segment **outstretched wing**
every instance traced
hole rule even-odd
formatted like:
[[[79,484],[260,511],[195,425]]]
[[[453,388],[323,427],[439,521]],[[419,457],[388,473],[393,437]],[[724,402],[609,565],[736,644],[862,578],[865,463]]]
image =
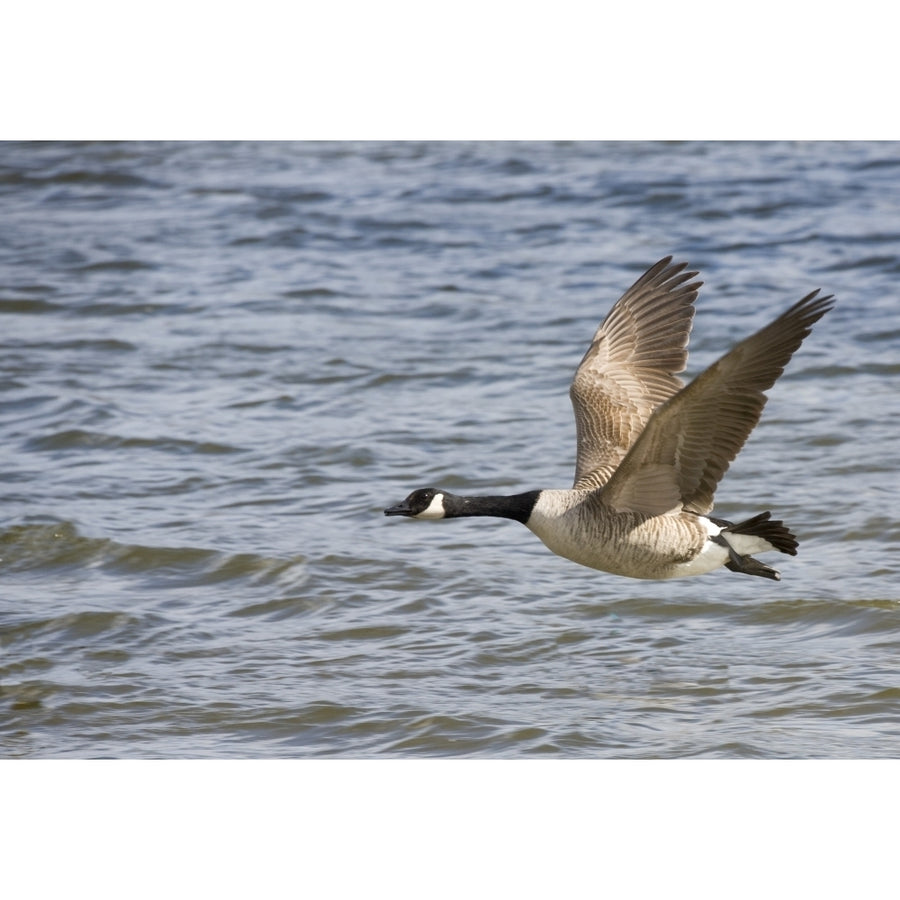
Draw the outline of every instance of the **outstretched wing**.
[[[619,511],[631,510],[655,516],[685,510],[705,515],[712,509],[714,490],[759,419],[767,399],[763,392],[772,386],[815,323],[833,306],[833,296],[817,298],[818,289],[802,299],[769,325],[745,339],[659,408],[603,490],[603,501]]]
[[[686,368],[688,341],[694,313],[693,303],[702,282],[688,283],[698,272],[683,272],[687,263],[673,264],[670,256],[657,263],[636,281],[616,303],[596,333],[575,374],[570,391],[577,427],[577,458],[574,488],[593,488],[603,485],[617,468],[646,425],[654,410],[682,387],[682,381],[674,374]]]

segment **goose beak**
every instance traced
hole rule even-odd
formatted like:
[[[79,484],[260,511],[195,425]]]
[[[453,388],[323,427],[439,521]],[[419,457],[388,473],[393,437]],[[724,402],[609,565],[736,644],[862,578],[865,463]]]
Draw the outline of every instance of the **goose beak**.
[[[396,505],[385,509],[383,514],[386,516],[412,516],[413,514],[407,502],[404,501]]]

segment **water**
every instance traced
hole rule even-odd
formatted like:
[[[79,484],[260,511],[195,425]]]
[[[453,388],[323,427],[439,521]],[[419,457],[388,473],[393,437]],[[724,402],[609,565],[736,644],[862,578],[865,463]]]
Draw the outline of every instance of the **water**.
[[[900,361],[900,146],[893,144],[131,144],[0,144],[0,736],[5,757],[894,757],[900,748],[900,486],[896,447]],[[681,582],[638,582],[584,569],[553,556],[518,523],[484,520],[435,523],[388,520],[380,512],[419,485],[486,493],[571,485],[575,430],[566,391],[588,339],[613,302],[644,268],[670,252],[702,271],[689,375],[816,286],[839,297],[772,392],[763,420],[718,490],[717,513],[742,518],[770,507],[798,532],[800,556],[779,558],[780,584],[720,571]]]

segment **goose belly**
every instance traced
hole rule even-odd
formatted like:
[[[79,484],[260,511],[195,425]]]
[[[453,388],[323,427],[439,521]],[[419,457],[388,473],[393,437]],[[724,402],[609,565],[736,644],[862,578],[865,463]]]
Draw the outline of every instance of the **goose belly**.
[[[554,553],[582,565],[614,574],[643,579],[665,579],[702,574],[724,565],[728,558],[728,549],[711,541],[710,537],[719,531],[717,526],[704,517],[684,514],[671,516],[646,516],[634,513],[616,513],[606,507],[601,515],[591,514],[580,506],[564,511],[555,510],[548,504],[542,509],[540,499],[526,525]]]

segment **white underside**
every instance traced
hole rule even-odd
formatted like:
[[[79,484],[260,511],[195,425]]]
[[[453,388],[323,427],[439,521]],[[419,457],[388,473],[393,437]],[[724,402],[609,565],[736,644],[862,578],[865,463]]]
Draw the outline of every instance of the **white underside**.
[[[677,566],[677,571],[671,577],[680,577],[707,573],[728,563],[730,555],[727,548],[708,539],[698,555],[690,561]],[[762,538],[753,535],[737,534],[725,531],[705,516],[701,516],[697,519],[706,529],[711,538],[721,534],[736,553],[742,556],[760,553],[777,549],[771,544]]]
[[[725,565],[729,558],[729,554],[727,548],[708,539],[699,554],[689,562],[677,564],[675,572],[669,577],[682,577],[703,574]],[[711,535],[717,534],[722,530],[703,516],[700,520],[702,524],[706,525]]]

